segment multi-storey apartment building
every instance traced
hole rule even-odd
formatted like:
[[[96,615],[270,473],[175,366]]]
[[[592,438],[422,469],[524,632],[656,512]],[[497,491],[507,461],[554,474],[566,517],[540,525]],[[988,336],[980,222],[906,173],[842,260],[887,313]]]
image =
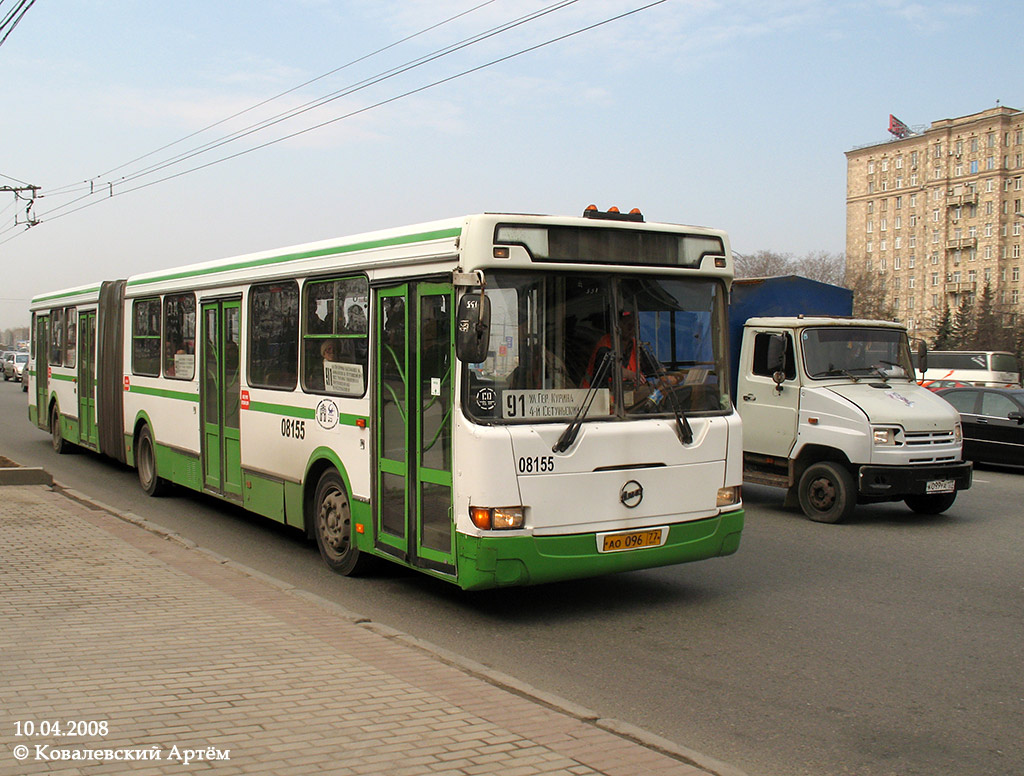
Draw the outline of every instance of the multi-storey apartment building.
[[[848,273],[875,273],[896,314],[914,336],[931,339],[946,307],[953,313],[965,297],[972,304],[988,285],[1005,326],[1014,325],[1024,308],[1024,282],[1020,279],[1024,260],[1024,113],[1001,105],[975,114],[937,121],[915,133],[897,122],[893,139],[847,151],[847,229],[846,252]]]

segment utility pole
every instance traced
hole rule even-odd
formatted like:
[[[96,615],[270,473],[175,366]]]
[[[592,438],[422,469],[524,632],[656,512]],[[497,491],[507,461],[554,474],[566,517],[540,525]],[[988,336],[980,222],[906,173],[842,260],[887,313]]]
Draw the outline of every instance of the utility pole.
[[[6,192],[10,192],[14,194],[16,200],[22,200],[26,202],[24,221],[19,221],[17,215],[15,222],[17,224],[23,223],[29,228],[40,223],[39,219],[33,215],[32,210],[37,194],[41,187],[34,185],[26,185],[22,186],[6,186],[0,187],[0,193]]]

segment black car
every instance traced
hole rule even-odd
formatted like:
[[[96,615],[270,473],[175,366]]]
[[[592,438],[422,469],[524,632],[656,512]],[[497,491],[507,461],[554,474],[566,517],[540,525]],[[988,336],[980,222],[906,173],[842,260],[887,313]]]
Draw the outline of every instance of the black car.
[[[939,390],[935,392],[951,403],[960,413],[964,434],[963,457],[971,461],[1024,466],[1024,389],[1013,389],[970,387],[958,387]]]

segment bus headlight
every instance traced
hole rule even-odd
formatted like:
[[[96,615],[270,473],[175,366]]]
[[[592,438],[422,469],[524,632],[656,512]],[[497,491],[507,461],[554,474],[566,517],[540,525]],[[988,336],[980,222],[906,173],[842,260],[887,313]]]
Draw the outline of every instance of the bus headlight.
[[[717,507],[722,508],[734,505],[739,504],[741,500],[741,486],[732,486],[719,489],[717,495]]]
[[[524,526],[524,507],[520,506],[491,508],[483,507],[470,507],[471,520],[476,527],[482,530],[497,530],[520,529]]]

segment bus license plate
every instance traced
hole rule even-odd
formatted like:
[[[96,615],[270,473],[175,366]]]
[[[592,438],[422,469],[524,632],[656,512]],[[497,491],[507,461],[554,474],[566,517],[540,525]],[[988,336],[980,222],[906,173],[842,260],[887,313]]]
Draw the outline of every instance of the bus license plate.
[[[664,545],[667,538],[668,531],[667,527],[603,534],[598,534],[598,550],[603,553],[625,551],[642,548],[660,546]]]
[[[947,479],[948,480],[938,480],[928,481],[926,484],[926,493],[950,493],[955,491],[955,481]]]

